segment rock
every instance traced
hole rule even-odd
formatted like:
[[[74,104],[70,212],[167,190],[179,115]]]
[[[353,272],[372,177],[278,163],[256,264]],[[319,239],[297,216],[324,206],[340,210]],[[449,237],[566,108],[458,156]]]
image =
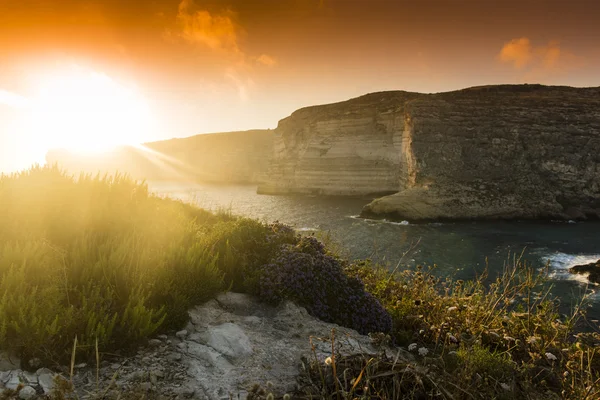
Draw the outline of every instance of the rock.
[[[320,321],[308,314],[305,309],[287,301],[276,308],[262,303],[250,296],[234,293],[223,297],[218,301],[210,301],[189,311],[191,319],[197,323],[187,325],[187,334],[178,345],[186,351],[179,351],[174,347],[169,351],[162,353],[150,343],[133,357],[113,356],[106,361],[99,375],[99,386],[111,398],[125,398],[128,391],[140,390],[156,394],[156,398],[185,400],[194,398],[216,400],[239,394],[243,399],[254,383],[273,382],[274,392],[280,398],[284,393],[293,391],[297,384],[296,380],[300,373],[300,360],[312,360],[315,354],[320,361],[331,355],[330,336],[333,328],[336,332],[336,349],[341,355],[359,354],[376,355],[380,349],[373,346],[369,337],[360,335],[354,331]],[[76,370],[73,379],[77,397],[85,399],[96,389],[96,369],[91,365]],[[54,386],[54,373],[47,369],[39,369],[32,380],[38,380],[39,394],[48,394]],[[7,387],[15,388],[26,375],[19,370],[0,373],[0,381],[8,383]],[[389,355],[405,360],[405,354],[389,348]]]
[[[193,387],[187,386],[183,386],[176,391],[177,395],[181,396],[185,398],[190,398],[195,395],[195,390]]]
[[[50,370],[46,368],[43,368],[36,371],[37,376],[39,385],[41,386],[45,394],[49,394],[53,390],[55,385],[54,380],[55,374]]]
[[[231,323],[227,323],[209,328],[208,331],[202,333],[201,336],[205,344],[209,346],[218,352],[232,358],[242,358],[252,353],[252,348],[250,340],[243,330],[238,325]]]
[[[378,351],[372,344],[369,336],[363,336],[354,331],[320,321],[308,314],[305,309],[287,301],[279,307],[268,306],[247,295],[233,294],[223,301],[211,301],[190,311],[190,316],[195,323],[186,340],[188,351],[181,360],[188,365],[186,386],[197,388],[194,397],[213,399],[228,397],[230,393],[245,393],[254,383],[271,381],[280,394],[293,390],[296,385],[296,377],[300,374],[299,362],[303,356],[312,361],[313,355],[310,340],[311,334],[317,357],[323,360],[331,354],[331,342],[324,338],[330,337],[332,328],[337,331],[336,345],[342,354],[366,353],[375,355]],[[390,355],[404,357],[396,351],[389,351]],[[258,324],[253,316],[260,316],[262,323]],[[283,333],[277,327],[285,327],[287,332]],[[185,398],[180,392],[178,397]]]
[[[600,260],[587,264],[573,266],[573,267],[569,268],[569,272],[576,274],[586,274],[589,281],[596,284],[600,284]]]
[[[148,345],[151,347],[158,347],[162,345],[162,341],[159,339],[151,339],[148,341]]]
[[[21,375],[21,376],[25,382],[24,383],[32,384],[34,386],[38,384],[38,376],[36,373],[32,373],[27,371],[23,371]]]
[[[188,331],[186,330],[181,330],[176,333],[176,337],[182,340],[183,340],[187,337],[188,333]]]
[[[375,193],[397,193],[375,200],[363,209],[362,216],[414,221],[480,219],[576,219],[597,218],[600,205],[600,156],[597,150],[600,146],[600,88],[551,87],[538,85],[500,85],[473,88],[438,94],[391,92],[374,93],[340,103],[305,108],[280,121],[276,130],[272,162],[265,183],[259,186],[258,193],[299,193],[341,195],[369,195]]]
[[[19,358],[11,354],[5,353],[7,352],[2,351],[1,353],[0,351],[0,371],[8,371],[12,370],[19,369],[20,367],[21,362]]]
[[[4,377],[5,381],[4,382],[5,388],[9,389],[14,390],[21,384],[21,381],[20,376],[22,371],[20,370],[13,370],[15,371],[11,371]]]
[[[37,394],[36,390],[30,386],[25,386],[19,391],[18,395],[21,400],[29,400],[34,398],[38,395]]]
[[[168,340],[168,336],[163,334],[156,337],[158,338],[158,339],[162,341],[166,341]]]

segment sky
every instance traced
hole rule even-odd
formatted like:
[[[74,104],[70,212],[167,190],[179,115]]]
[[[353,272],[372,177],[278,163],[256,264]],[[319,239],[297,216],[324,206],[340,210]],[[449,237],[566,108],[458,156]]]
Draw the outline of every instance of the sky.
[[[276,127],[278,121],[300,107],[339,101],[372,92],[388,90],[439,92],[480,85],[507,83],[535,83],[578,86],[600,86],[600,1],[592,0],[126,0],[0,0],[0,171],[13,169],[42,158],[47,148],[76,143],[88,148],[122,139],[141,141],[189,136],[200,133]]]

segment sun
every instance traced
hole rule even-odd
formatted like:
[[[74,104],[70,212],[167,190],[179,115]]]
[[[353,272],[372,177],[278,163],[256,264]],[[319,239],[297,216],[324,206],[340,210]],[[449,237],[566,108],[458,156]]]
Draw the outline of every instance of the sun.
[[[79,152],[102,152],[121,145],[135,145],[143,142],[151,126],[151,115],[145,98],[132,88],[122,85],[104,74],[79,67],[73,67],[61,72],[55,72],[40,78],[37,93],[31,98],[27,121],[30,136],[43,143],[46,149],[61,148]]]

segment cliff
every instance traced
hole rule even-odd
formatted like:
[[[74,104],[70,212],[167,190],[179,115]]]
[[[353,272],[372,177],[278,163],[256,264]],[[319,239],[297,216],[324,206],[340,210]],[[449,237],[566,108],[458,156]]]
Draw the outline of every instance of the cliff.
[[[55,150],[48,152],[46,159],[48,163],[56,163],[74,173],[84,172],[95,173],[112,173],[116,171],[128,174],[135,178],[150,180],[197,182],[240,183],[256,183],[261,181],[267,169],[272,152],[273,134],[271,130],[254,130],[250,131],[205,134],[179,139],[175,139],[146,143],[139,147],[121,147],[109,152],[94,154],[78,154],[63,150]]]
[[[357,195],[391,193],[398,191],[399,183],[405,176],[406,160],[402,153],[405,106],[410,100],[418,98],[421,94],[405,92],[387,92],[368,95],[341,103],[304,108],[294,112],[291,116],[280,121],[275,132],[274,151],[266,182],[259,187],[259,193],[279,194],[294,193],[333,195]]]
[[[555,219],[600,218],[600,88],[549,87],[538,85],[503,85],[480,87],[431,95],[401,92],[376,93],[341,103],[299,110],[280,122],[275,132],[274,153],[267,183],[259,187],[259,191],[271,193],[312,193],[350,195],[394,191],[398,193],[375,200],[364,208],[362,216],[390,217],[415,221],[482,218]]]

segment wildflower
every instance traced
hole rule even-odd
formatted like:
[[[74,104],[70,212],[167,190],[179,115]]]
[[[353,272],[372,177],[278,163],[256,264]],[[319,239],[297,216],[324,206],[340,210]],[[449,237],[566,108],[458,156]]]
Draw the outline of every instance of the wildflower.
[[[332,359],[331,357],[327,357],[324,362],[325,362],[326,365],[331,365],[332,363]]]
[[[417,343],[411,343],[408,347],[408,351],[412,351],[416,350],[418,346]]]
[[[536,344],[539,338],[534,336],[532,336],[527,339],[527,343],[532,344]]]
[[[549,352],[546,352],[545,355],[548,360],[552,361],[556,361],[557,359],[557,357],[553,354]]]
[[[510,389],[510,386],[508,384],[504,383],[500,383],[501,388],[507,391],[511,390]]]
[[[448,312],[452,312],[458,309],[458,307],[454,306],[450,307],[448,307],[447,310]]]
[[[423,347],[419,348],[418,351],[419,355],[424,356],[426,356],[429,352],[427,348]]]

